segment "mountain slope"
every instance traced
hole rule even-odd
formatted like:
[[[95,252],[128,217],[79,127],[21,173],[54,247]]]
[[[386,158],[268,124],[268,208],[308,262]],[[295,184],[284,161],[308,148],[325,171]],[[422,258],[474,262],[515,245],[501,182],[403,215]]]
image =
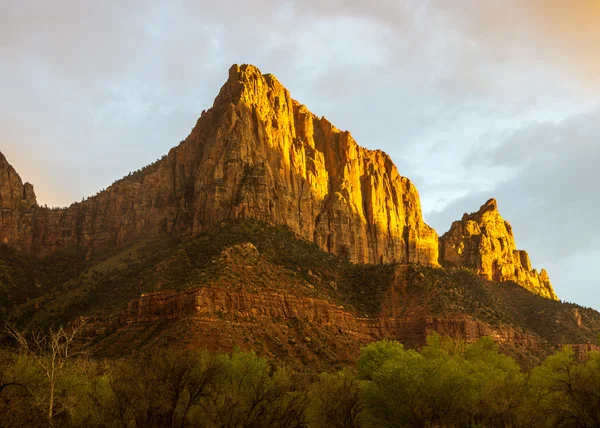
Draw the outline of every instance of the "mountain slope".
[[[358,146],[349,133],[340,131],[325,119],[317,117],[296,101],[274,76],[261,74],[255,66],[234,65],[212,108],[203,113],[189,136],[160,160],[121,180],[93,197],[64,209],[49,209],[37,206],[33,186],[24,183],[4,157],[0,156],[0,239],[11,246],[43,258],[73,246],[84,248],[88,259],[97,254],[128,246],[138,241],[165,234],[177,239],[190,239],[227,219],[253,218],[270,224],[287,226],[301,238],[315,243],[323,250],[363,263],[409,262],[435,266],[440,264],[473,268],[489,278],[512,280],[543,296],[556,298],[546,274],[532,270],[526,252],[516,252],[510,227],[501,227],[505,222],[483,214],[455,223],[439,246],[437,233],[423,222],[418,193],[409,180],[400,176],[388,155],[380,151],[367,150]],[[497,232],[506,237],[499,240],[481,233],[485,221],[500,225]],[[506,240],[507,249],[486,248],[482,243],[502,244]],[[468,256],[459,254],[466,245]],[[479,231],[469,229],[472,222]]]
[[[17,305],[5,319],[22,325],[43,326],[63,324],[81,316],[89,320],[87,334],[94,342],[93,353],[103,356],[125,355],[138,349],[159,344],[230,350],[239,347],[290,362],[303,363],[325,368],[352,361],[363,344],[383,338],[399,340],[410,346],[420,347],[428,334],[434,331],[469,341],[490,335],[500,343],[503,349],[527,365],[535,363],[561,345],[572,343],[591,348],[600,329],[600,314],[593,310],[540,297],[511,282],[499,283],[487,280],[469,270],[428,267],[415,264],[366,265],[352,263],[322,251],[315,244],[300,240],[286,227],[274,227],[252,220],[227,222],[200,234],[196,239],[179,243],[165,236],[142,241],[107,258],[90,261],[87,269]]]
[[[159,161],[119,181],[101,193],[62,210],[37,206],[33,186],[24,183],[4,157],[0,156],[0,319],[35,328],[64,324],[83,316],[89,320],[87,335],[95,340],[96,355],[120,355],[156,342],[229,349],[239,345],[279,358],[331,366],[351,359],[362,343],[389,337],[418,347],[432,330],[471,341],[489,334],[524,362],[536,361],[563,343],[592,347],[600,327],[600,315],[596,311],[558,302],[546,273],[532,270],[527,253],[517,250],[510,226],[498,213],[496,201],[490,200],[477,213],[467,214],[441,238],[423,222],[418,193],[410,181],[400,175],[387,154],[362,148],[351,137],[291,98],[288,91],[271,75],[263,75],[256,67],[235,65],[210,110],[204,112],[188,137]]]

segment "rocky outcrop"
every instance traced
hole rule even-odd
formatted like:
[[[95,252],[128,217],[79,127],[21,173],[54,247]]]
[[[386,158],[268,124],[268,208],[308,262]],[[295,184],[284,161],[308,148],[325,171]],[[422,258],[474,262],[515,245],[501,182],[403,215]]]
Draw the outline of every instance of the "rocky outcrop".
[[[120,316],[120,324],[126,324],[136,322],[149,322],[165,319],[173,319],[191,314],[201,317],[210,317],[216,314],[225,314],[240,319],[256,317],[266,317],[282,319],[289,319],[296,318],[324,327],[333,328],[337,331],[350,334],[365,339],[369,334],[369,330],[366,326],[365,320],[355,318],[350,312],[341,307],[324,300],[273,292],[250,293],[243,290],[224,290],[219,287],[206,287],[196,290],[192,290],[180,293],[171,291],[159,292],[144,294],[140,298],[129,303],[127,310]]]
[[[423,222],[417,189],[407,178],[401,176],[387,154],[361,148],[348,132],[339,130],[324,118],[318,118],[291,97],[288,91],[271,75],[264,75],[255,67],[234,65],[212,108],[203,113],[188,138],[161,160],[140,172],[121,180],[96,196],[61,210],[50,210],[37,207],[29,217],[22,215],[24,211],[16,211],[15,193],[25,194],[9,177],[2,176],[2,187],[10,188],[11,221],[2,222],[2,233],[9,242],[45,256],[62,247],[73,244],[81,245],[91,253],[96,249],[121,247],[143,236],[164,232],[183,238],[192,237],[226,219],[253,218],[272,224],[288,226],[302,238],[316,243],[320,248],[358,262],[376,263],[396,261],[438,265],[438,238],[436,232]]]
[[[180,292],[170,291],[147,293],[130,302],[126,310],[120,314],[119,323],[121,329],[135,328],[141,324],[155,323],[164,320],[173,321],[191,316],[198,320],[222,323],[224,319],[233,319],[240,323],[251,323],[258,319],[297,320],[340,334],[346,335],[363,344],[382,339],[398,340],[412,347],[420,347],[424,345],[428,335],[435,333],[471,343],[485,337],[491,337],[502,346],[515,347],[537,352],[549,345],[543,339],[536,335],[526,333],[509,325],[494,327],[465,315],[439,316],[415,315],[395,317],[383,314],[371,317],[359,317],[350,310],[323,299],[267,291],[249,292],[242,290],[225,290],[221,287],[208,287]],[[403,313],[407,310],[400,305],[394,308],[394,312]],[[99,326],[106,330],[106,326],[97,322],[90,325]]]
[[[36,203],[36,198],[32,184],[27,183],[23,184],[22,180],[13,167],[9,164],[4,155],[0,152],[0,243],[9,244],[21,248],[30,248],[32,243],[33,235],[33,226],[35,222]]]
[[[589,352],[600,352],[600,346],[592,344],[573,344],[571,345],[566,345],[572,347],[575,359],[580,362],[586,360]]]
[[[315,243],[322,249],[357,262],[370,263],[394,262],[457,266],[475,269],[490,280],[513,281],[538,294],[556,299],[546,272],[532,270],[527,253],[516,249],[510,226],[498,215],[495,200],[488,201],[480,211],[455,222],[439,243],[437,233],[423,222],[418,192],[410,181],[400,175],[388,155],[360,147],[348,132],[340,131],[324,118],[318,118],[296,101],[274,76],[262,74],[256,67],[234,65],[212,108],[203,113],[188,138],[161,160],[119,181],[98,195],[64,209],[48,209],[37,206],[32,187],[21,180],[2,155],[0,159],[0,205],[2,210],[0,240],[44,257],[68,245],[81,245],[91,256],[95,251],[123,247],[143,237],[166,233],[178,238],[191,238],[227,219],[253,218],[274,225],[286,225],[301,238]]]
[[[539,271],[532,269],[528,254],[524,251],[517,250],[511,226],[500,215],[497,208],[497,202],[493,199],[489,199],[477,212],[470,214],[464,214],[462,219],[453,223],[449,231],[440,238],[440,261],[442,265],[457,267],[464,267],[473,269],[490,280],[501,282],[506,281],[513,281],[531,291],[544,297],[558,300],[545,270]]]

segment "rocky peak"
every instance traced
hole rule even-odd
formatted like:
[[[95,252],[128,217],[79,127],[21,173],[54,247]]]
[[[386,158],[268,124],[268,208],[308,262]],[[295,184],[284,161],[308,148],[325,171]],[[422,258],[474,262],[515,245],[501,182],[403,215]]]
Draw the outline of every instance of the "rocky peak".
[[[23,186],[23,199],[26,203],[27,205],[32,206],[37,205],[37,200],[33,185],[28,182],[26,182]]]
[[[486,203],[482,205],[478,211],[473,213],[463,213],[462,221],[470,220],[474,220],[481,219],[485,213],[490,212],[498,213],[498,208],[496,199],[490,198]]]
[[[0,151],[0,208],[13,209],[18,208],[21,204],[25,204],[29,208],[37,204],[36,197],[33,186],[29,183],[23,183],[20,176],[8,161],[4,155]]]
[[[476,212],[469,214],[464,214],[461,220],[453,223],[449,231],[440,238],[440,261],[443,265],[469,268],[475,270],[490,280],[499,281],[514,281],[530,291],[545,297],[557,300],[546,271],[542,269],[539,273],[532,268],[528,254],[524,251],[517,249],[510,224],[499,215],[496,199],[490,199]]]
[[[229,78],[217,97],[213,107],[198,123],[190,139],[185,143],[191,148],[195,144],[203,147],[203,158],[197,168],[203,174],[204,192],[197,195],[194,224],[200,228],[225,218],[254,218],[273,224],[286,224],[301,237],[316,243],[325,250],[347,257],[352,261],[373,263],[397,261],[437,264],[437,233],[423,222],[418,193],[407,178],[401,177],[389,157],[384,152],[367,150],[359,146],[348,132],[341,131],[324,118],[319,118],[295,100],[273,75],[263,74],[252,65],[235,65],[230,68]]]
[[[191,134],[165,158],[130,179],[124,179],[94,197],[63,210],[39,210],[33,218],[14,218],[9,241],[18,243],[29,239],[36,254],[47,255],[66,245],[75,244],[84,245],[90,254],[97,248],[123,247],[141,237],[165,232],[180,238],[190,238],[228,219],[252,218],[271,224],[288,226],[301,238],[316,243],[320,248],[358,262],[376,263],[396,261],[438,265],[438,238],[436,232],[423,222],[418,192],[409,180],[401,176],[386,153],[361,148],[348,132],[339,130],[324,118],[318,118],[294,99],[276,78],[250,65],[233,65],[229,71],[229,77],[216,98],[212,108],[202,114]],[[33,193],[20,189],[20,195]],[[2,185],[9,182],[3,176]]]
[[[242,102],[250,106],[257,106],[264,103],[263,97],[271,92],[287,91],[277,80],[272,74],[262,74],[258,68],[252,65],[246,64],[241,65],[233,64],[229,70],[229,74],[228,79],[221,89],[219,94],[214,101],[213,107],[219,107],[228,102],[233,103]]]
[[[32,227],[31,222],[33,217],[33,213],[37,203],[35,193],[32,185],[28,183],[23,184],[22,180],[16,171],[9,163],[4,155],[0,151],[0,243],[13,244],[20,248],[30,248],[32,240]],[[24,219],[25,225],[21,224]]]

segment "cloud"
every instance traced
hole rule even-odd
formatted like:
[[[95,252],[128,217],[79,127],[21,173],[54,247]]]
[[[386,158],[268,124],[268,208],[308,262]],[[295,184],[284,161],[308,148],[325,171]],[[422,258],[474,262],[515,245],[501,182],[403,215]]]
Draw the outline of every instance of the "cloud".
[[[575,253],[552,266],[551,279],[552,280],[559,298],[564,301],[575,302],[587,307],[600,308],[600,298],[598,295],[598,289],[600,282],[590,267],[597,266],[597,261],[600,257],[600,251],[591,251],[590,250]]]
[[[495,197],[498,201],[500,214],[513,226],[517,246],[528,251],[534,267],[547,269],[559,297],[564,300],[577,302],[600,309],[600,300],[597,296],[598,281],[594,266],[600,253],[600,230],[597,225],[597,214],[600,210],[600,200],[596,197],[600,174],[598,163],[600,156],[600,128],[598,121],[600,110],[595,109],[557,122],[526,122],[518,130],[504,134],[506,139],[490,148],[479,146],[468,155],[465,168],[471,171],[482,166],[489,169],[491,173],[499,168],[509,168],[511,174],[491,188],[483,190],[475,180],[472,186],[465,186],[467,193],[448,202],[443,209],[426,213],[426,220],[442,234],[449,229],[452,221],[460,219],[463,213],[476,211],[488,198]]]
[[[443,232],[448,229],[452,220],[459,219],[462,213],[475,211],[488,197],[494,197],[498,200],[500,212],[514,227],[517,244],[530,251],[533,259],[549,263],[556,263],[578,252],[600,250],[600,231],[597,227],[596,213],[600,211],[600,200],[595,196],[600,178],[598,163],[600,156],[600,125],[597,119],[600,115],[600,110],[596,109],[555,123],[525,123],[517,130],[509,134],[501,144],[489,148],[479,147],[467,156],[465,163],[471,167],[482,166],[491,170],[501,167],[511,167],[513,175],[485,192],[473,188],[467,195],[452,202],[446,209],[430,213],[427,218]]]

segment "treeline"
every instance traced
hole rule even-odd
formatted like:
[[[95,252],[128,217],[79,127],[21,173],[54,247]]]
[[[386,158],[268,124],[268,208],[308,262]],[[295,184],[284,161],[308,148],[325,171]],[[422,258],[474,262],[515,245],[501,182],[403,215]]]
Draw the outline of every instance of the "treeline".
[[[590,352],[583,361],[578,361],[571,348],[566,347],[529,372],[523,372],[514,359],[499,353],[494,341],[486,338],[469,345],[432,334],[420,352],[405,349],[401,344],[390,341],[374,342],[363,349],[356,368],[318,375],[275,364],[252,353],[238,351],[231,355],[215,354],[202,350],[158,349],[123,360],[94,361],[74,351],[73,334],[63,331],[59,334],[35,336],[15,335],[20,349],[0,353],[0,427],[337,427],[342,428],[367,427],[600,427],[600,353]]]

